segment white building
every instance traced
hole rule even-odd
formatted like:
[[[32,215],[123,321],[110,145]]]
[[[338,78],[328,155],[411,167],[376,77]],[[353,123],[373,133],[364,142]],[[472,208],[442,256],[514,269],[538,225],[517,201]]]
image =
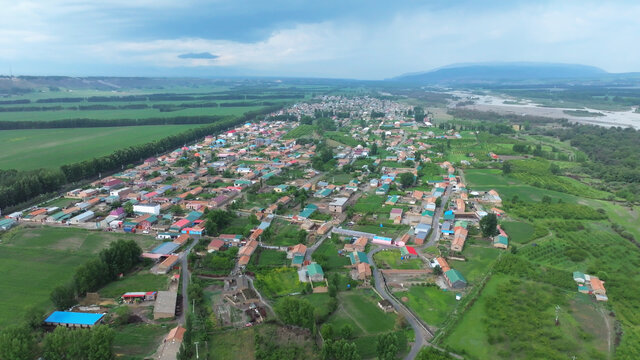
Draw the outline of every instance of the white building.
[[[136,213],[140,213],[158,215],[160,214],[160,205],[158,204],[137,204],[133,206],[133,211]]]

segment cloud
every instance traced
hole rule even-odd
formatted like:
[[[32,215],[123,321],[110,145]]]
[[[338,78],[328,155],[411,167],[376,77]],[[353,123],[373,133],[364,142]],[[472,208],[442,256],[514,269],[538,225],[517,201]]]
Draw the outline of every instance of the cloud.
[[[178,58],[183,59],[211,59],[211,60],[219,58],[219,56],[218,55],[214,55],[208,52],[203,52],[201,53],[190,53],[182,54],[178,55]]]
[[[33,1],[9,2],[0,14],[0,59],[13,64],[42,64],[31,68],[40,71],[47,69],[53,73],[64,73],[77,68],[112,69],[136,66],[157,68],[169,75],[180,69],[190,69],[197,75],[208,68],[217,71],[245,69],[255,75],[318,76],[377,79],[462,62],[515,61],[540,61],[582,63],[598,66],[610,71],[639,71],[640,51],[633,46],[640,31],[640,6],[634,3],[584,1],[485,3],[481,6],[464,3],[441,2],[438,6],[424,6],[411,2],[395,7],[387,4],[378,16],[370,16],[370,11],[346,10],[338,3],[332,13],[323,7],[323,19],[304,19],[292,12],[286,1],[280,4],[285,15],[266,13],[265,6],[256,6],[252,11],[265,11],[260,22],[259,36],[249,39],[234,37],[237,26],[222,32],[208,32],[203,2],[196,0],[178,2],[167,0],[134,2],[122,0],[83,3],[75,0],[51,0],[42,5]],[[215,16],[224,17],[226,11],[236,17],[244,16],[236,2],[221,1],[205,5],[218,10]],[[160,27],[163,15],[176,23],[157,35],[147,29]],[[193,28],[194,18],[200,22]],[[26,65],[22,73],[30,73]],[[374,1],[370,7],[381,6]]]

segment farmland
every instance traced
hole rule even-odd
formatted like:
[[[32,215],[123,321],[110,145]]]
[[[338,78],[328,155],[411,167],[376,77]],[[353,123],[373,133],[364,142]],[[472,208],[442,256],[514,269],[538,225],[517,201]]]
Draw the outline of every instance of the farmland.
[[[27,309],[34,307],[46,310],[51,308],[49,293],[56,286],[71,280],[75,268],[85,262],[88,257],[106,247],[111,242],[120,238],[129,239],[136,239],[143,249],[148,249],[155,240],[148,237],[81,230],[80,229],[43,227],[30,229],[22,227],[3,234],[0,238],[0,271],[5,275],[5,279],[0,284],[0,291],[3,295],[3,306],[0,310],[0,326],[6,325],[21,318]]]
[[[118,149],[133,145],[145,143],[171,135],[193,127],[193,125],[166,125],[162,126],[146,126],[95,128],[56,129],[8,130],[0,132],[0,169],[9,169],[28,170],[40,168],[55,168],[65,164],[86,160],[109,154]]]
[[[407,291],[394,293],[396,297],[401,299],[406,297],[408,302],[404,303],[421,317],[420,318],[428,324],[435,326],[439,326],[444,321],[448,315],[455,307],[456,302],[454,293],[444,291],[435,286],[413,286]]]
[[[117,329],[114,341],[114,352],[118,355],[118,359],[131,360],[145,358],[155,352],[160,341],[166,334],[168,330],[165,326],[146,324],[130,324]]]
[[[386,250],[376,253],[374,256],[374,260],[379,268],[400,269],[419,269],[423,268],[423,263],[419,258],[407,259],[401,259],[401,254],[399,250]]]

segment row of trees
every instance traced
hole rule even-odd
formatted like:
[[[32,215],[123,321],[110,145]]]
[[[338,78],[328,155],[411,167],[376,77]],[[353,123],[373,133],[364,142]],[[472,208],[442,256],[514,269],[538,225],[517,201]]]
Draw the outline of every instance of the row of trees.
[[[95,291],[114,280],[121,274],[129,272],[137,265],[141,262],[141,258],[142,250],[135,241],[120,239],[111,243],[109,247],[101,251],[98,257],[88,261],[76,269],[72,282],[67,284],[57,286],[51,293],[50,297],[56,308],[62,310],[66,309],[72,306],[76,303],[76,295],[83,295],[87,292]]]

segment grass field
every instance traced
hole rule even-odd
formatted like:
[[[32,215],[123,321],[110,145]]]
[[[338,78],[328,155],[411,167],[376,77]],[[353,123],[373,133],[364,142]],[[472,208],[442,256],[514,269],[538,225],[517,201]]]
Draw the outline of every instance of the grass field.
[[[413,286],[407,291],[394,293],[397,298],[407,297],[409,299],[405,304],[413,310],[423,320],[429,325],[438,326],[444,322],[449,314],[456,306],[455,293],[444,291],[435,286]]]
[[[342,249],[343,245],[338,245],[332,242],[330,238],[324,241],[316,250],[313,254],[313,259],[321,263],[325,272],[330,271],[342,269],[344,268],[344,266],[350,265],[350,259],[346,256],[342,256],[338,254],[338,250]]]
[[[76,267],[87,261],[91,256],[107,246],[110,242],[120,238],[129,239],[135,239],[144,249],[148,249],[155,240],[151,237],[108,233],[69,228],[57,228],[47,227],[31,228],[19,227],[4,234],[0,238],[0,273],[4,275],[4,280],[0,282],[0,291],[3,295],[3,305],[0,309],[0,327],[14,322],[21,319],[27,309],[31,307],[41,308],[47,310],[51,308],[49,297],[51,290],[57,286],[71,280]]]
[[[268,249],[260,248],[259,253],[258,251],[254,252],[253,256],[259,256],[258,263],[257,265],[262,266],[285,266],[291,261],[286,258],[286,254],[285,252],[272,249]]]
[[[312,293],[301,297],[305,299],[311,303],[314,308],[314,312],[316,319],[320,318],[324,318],[328,315],[330,310],[329,305],[330,298],[328,293]]]
[[[255,286],[257,287],[262,294],[271,297],[277,297],[287,295],[291,293],[301,292],[304,288],[304,284],[299,281],[298,275],[296,269],[284,267],[286,268],[278,268],[256,274]]]
[[[161,325],[145,324],[130,324],[116,329],[114,341],[114,352],[118,359],[131,360],[144,359],[153,354],[161,343],[161,339],[168,333],[170,329]]]
[[[570,358],[572,354],[585,359],[606,359],[606,336],[601,329],[606,327],[601,314],[583,301],[591,302],[581,294],[556,292],[551,286],[528,282],[513,283],[514,278],[506,275],[494,275],[488,283],[474,305],[464,314],[462,319],[444,341],[444,345],[450,347],[453,351],[466,353],[470,358],[482,360],[487,359],[510,359],[524,357],[523,351],[533,358],[559,359]],[[496,319],[489,318],[498,308],[497,295],[511,306],[518,305],[507,315],[514,318],[501,326],[495,327]],[[554,306],[561,303],[560,326],[556,327],[554,323]],[[515,337],[519,343],[526,343],[526,349],[516,347]],[[514,335],[503,335],[508,332]]]
[[[463,255],[466,257],[467,261],[451,261],[450,264],[451,267],[458,270],[466,279],[470,284],[480,279],[487,271],[493,261],[498,257],[502,250],[489,247],[471,246],[466,246],[463,251]]]
[[[374,255],[374,260],[377,267],[384,269],[388,268],[391,269],[422,269],[424,264],[421,260],[417,258],[402,260],[400,250],[385,250],[379,252]]]
[[[395,320],[396,314],[383,312],[377,305],[379,298],[372,290],[353,290],[339,293],[338,298],[339,304],[338,309],[329,319],[326,323],[332,325],[334,329],[340,329],[347,324],[351,325],[354,331],[352,336],[356,337],[355,342],[359,353],[363,359],[375,357],[375,343],[377,335],[391,331],[394,329]]]
[[[119,297],[126,292],[137,291],[143,292],[166,290],[168,283],[168,277],[164,275],[157,275],[144,271],[140,271],[136,273],[126,276],[122,279],[112,282],[98,291],[101,297],[108,298],[114,298]]]
[[[211,340],[209,343],[210,354],[215,354],[215,359],[224,360],[233,360],[238,359],[238,355],[241,354],[243,359],[250,360],[255,359],[254,350],[255,346],[254,343],[255,337],[253,328],[245,328],[243,329],[235,329],[223,332],[217,332],[211,336]]]
[[[124,127],[57,129],[7,130],[0,132],[0,169],[11,169],[26,170],[40,168],[54,168],[61,165],[90,159],[109,154],[118,149],[133,145],[145,143],[187,130],[195,125],[168,125],[164,126],[146,126]]]
[[[565,202],[571,203],[575,203],[582,199],[573,195],[560,192],[543,189],[527,185],[516,179],[503,176],[501,170],[493,169],[469,169],[464,172],[467,181],[472,190],[485,191],[495,189],[503,199],[510,199],[516,194],[520,200],[529,201],[541,201],[544,195],[551,197],[554,201],[560,199]]]
[[[533,225],[527,223],[521,222],[502,222],[501,226],[508,235],[510,241],[519,244],[523,244],[528,242],[531,240],[534,233],[534,229]]]
[[[47,121],[84,118],[101,120],[120,119],[170,118],[168,117],[189,116],[218,115],[240,115],[248,111],[253,111],[262,108],[262,106],[245,106],[241,107],[200,108],[192,108],[175,111],[165,112],[150,108],[137,110],[133,109],[119,110],[98,110],[94,111],[82,110],[40,111],[26,112],[0,112],[0,121]]]

